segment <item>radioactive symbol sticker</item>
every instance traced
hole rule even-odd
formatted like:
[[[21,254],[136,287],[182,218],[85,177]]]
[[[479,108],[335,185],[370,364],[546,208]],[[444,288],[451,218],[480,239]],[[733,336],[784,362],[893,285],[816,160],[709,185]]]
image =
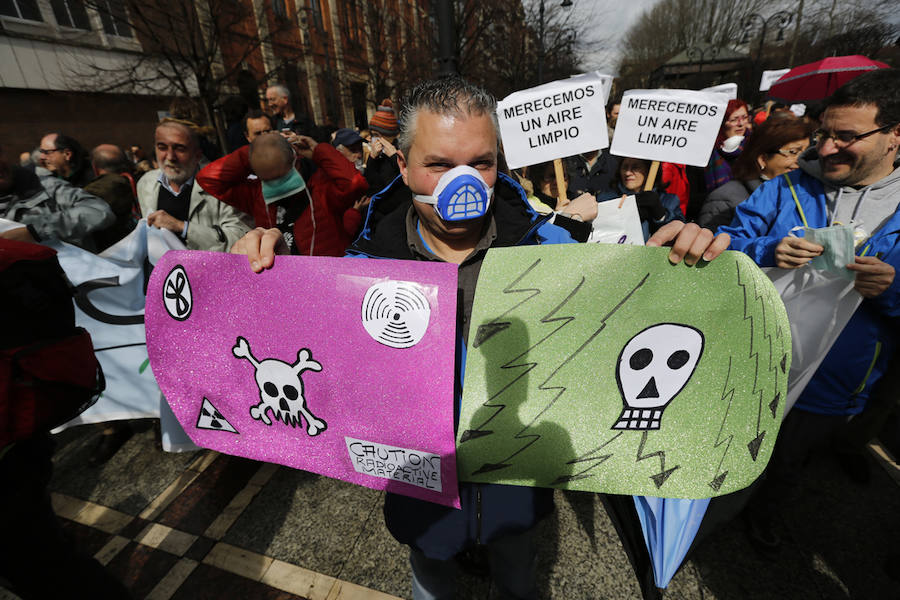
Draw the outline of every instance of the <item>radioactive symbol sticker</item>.
[[[225,431],[237,434],[236,430],[213,405],[208,399],[204,397],[200,412],[197,419],[196,428],[212,430]]]

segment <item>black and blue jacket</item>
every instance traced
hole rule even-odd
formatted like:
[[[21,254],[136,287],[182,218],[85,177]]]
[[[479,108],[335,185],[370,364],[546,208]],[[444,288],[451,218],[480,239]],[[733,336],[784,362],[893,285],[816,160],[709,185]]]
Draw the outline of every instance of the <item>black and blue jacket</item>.
[[[499,537],[525,532],[553,510],[552,489],[485,484],[460,483],[461,510],[387,492],[384,509],[385,522],[392,535],[400,542],[417,548],[430,558],[448,559],[476,543],[487,543]],[[372,198],[364,227],[361,234],[348,250],[348,256],[417,260],[429,259],[412,250],[407,234],[406,219],[412,204],[411,193],[399,176],[386,188]],[[566,231],[547,222],[547,216],[539,215],[528,203],[524,190],[508,176],[499,173],[490,210],[496,225],[496,236],[490,247],[574,242]],[[469,283],[461,276],[461,286],[471,285],[471,290],[460,289],[456,323],[458,327],[455,427],[458,423],[465,359],[464,334],[469,322],[471,303],[465,300],[474,294],[474,280]],[[461,270],[481,263],[485,250],[470,257],[460,266]]]

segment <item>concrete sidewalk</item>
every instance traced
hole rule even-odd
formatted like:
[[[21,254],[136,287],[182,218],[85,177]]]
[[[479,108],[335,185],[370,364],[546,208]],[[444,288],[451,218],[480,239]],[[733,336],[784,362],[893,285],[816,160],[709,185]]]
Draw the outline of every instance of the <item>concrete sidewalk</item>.
[[[82,426],[59,434],[52,488],[54,505],[66,528],[84,552],[94,555],[131,589],[137,599],[270,599],[361,600],[411,597],[407,550],[392,539],[382,522],[383,493],[300,471],[210,452],[167,454],[157,450],[152,421],[134,422],[136,433],[105,466],[88,467],[88,458],[99,428]],[[692,599],[779,598],[898,598],[900,587],[881,570],[888,550],[896,549],[900,525],[900,468],[878,447],[871,455],[872,479],[865,487],[850,482],[827,456],[813,462],[807,472],[802,503],[788,508],[788,541],[776,557],[762,558],[751,548],[738,521],[724,525],[706,539],[672,581],[664,597]],[[557,511],[540,525],[539,585],[541,599],[625,599],[641,597],[637,581],[611,523],[596,494],[557,491]],[[463,576],[458,597],[484,600],[491,596],[487,578]],[[0,599],[15,597],[0,587]]]

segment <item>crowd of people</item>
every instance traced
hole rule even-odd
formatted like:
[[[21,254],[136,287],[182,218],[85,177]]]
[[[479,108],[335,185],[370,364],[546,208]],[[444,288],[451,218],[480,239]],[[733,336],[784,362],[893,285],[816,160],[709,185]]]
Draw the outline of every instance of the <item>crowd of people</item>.
[[[894,354],[900,299],[894,265],[900,265],[900,170],[895,168],[900,140],[900,71],[885,68],[859,76],[802,117],[771,103],[755,110],[742,100],[730,100],[708,165],[704,169],[665,163],[653,183],[649,160],[613,156],[605,149],[568,157],[560,179],[552,161],[511,172],[505,167],[492,96],[457,77],[424,82],[411,89],[396,108],[390,98],[382,101],[364,130],[317,127],[292,109],[287,87],[272,84],[265,92],[265,105],[248,110],[228,131],[229,152],[222,156],[199,124],[174,111],[155,127],[153,157],[147,158],[139,145],[124,149],[104,143],[88,151],[61,131],[46,134],[36,150],[13,165],[0,152],[0,216],[21,225],[0,233],[0,238],[36,243],[55,238],[99,253],[127,235],[141,218],[180,237],[188,249],[245,253],[254,272],[272,268],[278,254],[369,257],[450,262],[459,265],[459,336],[465,340],[480,264],[488,247],[585,242],[601,204],[634,194],[646,244],[671,246],[671,262],[712,261],[726,248],[746,252],[760,267],[802,268],[827,249],[794,234],[799,229],[851,225],[857,241],[857,256],[851,265],[856,289],[864,299],[783,424],[768,471],[745,513],[750,537],[759,548],[772,550],[780,545],[777,505],[796,497],[799,474],[808,455],[847,431],[861,414],[887,415],[895,400],[882,381]],[[551,489],[461,484],[461,511],[389,493],[383,510],[388,527],[397,540],[410,546],[415,599],[452,597],[458,555],[477,545],[486,548],[495,582],[511,598],[535,598],[533,526],[553,509]],[[460,219],[441,191],[462,175],[478,181],[482,202]],[[110,427],[96,451],[100,463],[118,449],[126,435]],[[612,136],[619,105],[612,100],[606,110]],[[863,445],[847,443],[846,455],[859,457]],[[866,465],[848,458],[856,477]],[[872,424],[857,439],[872,437],[878,429]]]

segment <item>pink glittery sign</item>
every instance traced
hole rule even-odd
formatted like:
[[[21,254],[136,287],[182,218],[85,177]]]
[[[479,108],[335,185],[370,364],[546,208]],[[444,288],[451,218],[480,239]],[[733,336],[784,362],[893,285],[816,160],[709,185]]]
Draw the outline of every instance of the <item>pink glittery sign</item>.
[[[428,262],[316,257],[278,257],[273,268],[258,275],[252,272],[244,256],[194,251],[169,251],[155,267],[147,289],[146,314],[147,346],[153,372],[176,417],[195,444],[224,453],[285,465],[376,489],[381,489],[459,508],[453,424],[453,398],[457,278],[455,265]]]

